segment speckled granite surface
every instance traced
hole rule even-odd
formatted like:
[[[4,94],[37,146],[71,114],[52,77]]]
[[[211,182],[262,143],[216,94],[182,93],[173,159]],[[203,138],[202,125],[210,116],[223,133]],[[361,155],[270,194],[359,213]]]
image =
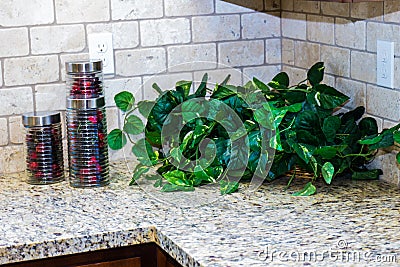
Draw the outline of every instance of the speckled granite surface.
[[[337,181],[330,187],[319,187],[319,193],[311,197],[291,197],[290,193],[302,187],[296,183],[287,191],[283,191],[285,179],[264,185],[252,194],[247,193],[245,185],[241,187],[241,193],[216,198],[212,203],[200,205],[192,203],[193,208],[179,208],[160,202],[136,186],[128,187],[129,174],[113,170],[111,185],[105,188],[87,189],[71,189],[66,182],[47,186],[32,186],[23,182],[23,174],[8,175],[0,178],[0,264],[67,254],[154,241],[185,266],[300,266],[304,265],[325,266],[398,266],[400,262],[400,190],[377,181],[357,182],[345,180]]]

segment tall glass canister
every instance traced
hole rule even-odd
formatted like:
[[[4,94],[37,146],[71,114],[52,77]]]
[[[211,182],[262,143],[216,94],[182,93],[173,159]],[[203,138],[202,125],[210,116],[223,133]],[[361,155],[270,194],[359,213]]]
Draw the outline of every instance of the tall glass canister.
[[[105,106],[105,102],[104,97],[98,97],[96,98],[78,98],[80,99],[70,98],[67,99],[67,125],[68,145],[70,185],[74,187],[95,187],[109,185],[109,161],[108,156],[107,133]]]
[[[68,91],[67,92],[67,97],[76,98],[94,98],[98,97],[103,96],[103,82],[102,61],[98,60],[90,61],[84,60],[82,61],[66,62],[65,66],[66,70],[66,79]]]
[[[27,183],[34,184],[40,185],[56,183],[64,180],[64,173],[63,150],[62,139],[61,120],[61,116],[59,112],[35,112],[33,113],[27,113],[22,115],[22,119],[25,129],[26,163]]]

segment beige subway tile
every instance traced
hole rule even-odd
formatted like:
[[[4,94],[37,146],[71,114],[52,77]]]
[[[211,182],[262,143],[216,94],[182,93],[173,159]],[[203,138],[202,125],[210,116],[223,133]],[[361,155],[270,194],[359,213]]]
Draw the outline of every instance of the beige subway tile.
[[[186,72],[182,72],[182,73],[171,74],[167,74],[148,76],[143,77],[143,83],[144,99],[147,100],[155,100],[159,95],[152,87],[152,86],[155,82],[160,88],[160,89],[164,91],[174,89],[177,82],[182,80],[191,81],[193,80],[193,77],[191,73]]]
[[[325,64],[325,68],[326,73],[332,74],[343,77],[350,77],[350,50],[348,49],[322,45],[321,48],[321,59]]]
[[[361,2],[359,3],[353,3],[350,7],[350,11],[351,17],[355,18],[366,19],[370,19],[377,20],[381,21],[383,18],[383,3],[381,2]]]
[[[130,78],[108,79],[104,79],[104,91],[106,103],[107,108],[108,107],[115,107],[114,96],[118,93],[122,91],[127,91],[131,92],[134,96],[136,100],[136,102],[140,101],[143,99],[141,86],[142,88],[142,79],[139,77],[134,77]]]
[[[357,49],[364,50],[366,46],[366,23],[363,21],[354,21],[346,19],[340,18],[336,18],[335,31],[335,41],[336,45]]]
[[[82,51],[86,46],[84,25],[78,24],[76,25],[48,26],[34,27],[30,29],[31,43],[31,48],[32,54],[48,54],[64,52],[77,52]]]
[[[297,39],[306,40],[306,34],[307,36],[306,27],[306,16],[305,14],[295,13],[283,12],[281,21],[282,33],[283,37],[287,37]]]
[[[344,17],[348,17],[350,14],[350,4],[348,3],[344,3],[326,2],[321,2],[321,10],[323,15],[340,16]]]
[[[57,55],[49,55],[45,56],[39,56],[16,58],[10,58],[4,60],[4,81],[7,86],[21,85],[42,83],[46,83],[56,81],[59,79],[59,64]]]
[[[264,10],[267,11],[279,11],[281,8],[281,1],[279,0],[264,0]]]
[[[387,22],[400,23],[400,15],[399,4],[398,0],[386,0],[384,3],[384,21]]]
[[[282,39],[282,62],[283,64],[294,65],[295,51],[295,41],[288,39],[284,39],[286,38]]]
[[[14,146],[10,146],[0,147],[0,173],[10,173],[19,172],[25,170],[25,161],[24,150],[23,145]]]
[[[154,0],[150,1],[136,0],[131,0],[127,1],[123,0],[111,0],[111,8],[112,20],[129,20],[142,19],[159,18],[163,16],[163,0]]]
[[[376,83],[376,54],[366,53],[368,52],[362,52],[352,51],[351,54],[351,77],[354,79],[371,83]]]
[[[116,74],[123,76],[137,76],[145,74],[153,74],[163,72],[165,72],[166,68],[166,53],[164,48],[145,48],[147,49],[124,50],[115,52],[115,58]]]
[[[55,5],[56,17],[57,23],[76,23],[85,22],[104,21],[108,21],[110,18],[110,11],[109,0],[84,1],[66,0],[55,0]]]
[[[282,62],[282,49],[281,40],[279,39],[268,39],[267,38],[265,48],[266,46],[266,63],[269,64],[281,64]]]
[[[391,121],[387,119],[386,118],[383,122],[383,126],[382,127],[383,129],[387,129],[397,126],[399,122]]]
[[[322,83],[323,81],[323,83],[328,85],[332,87],[335,87],[336,85],[335,76],[328,74],[325,73],[324,76]]]
[[[318,1],[311,2],[311,1],[298,0],[294,0],[294,9],[296,12],[307,13],[316,13],[316,14],[320,13],[320,9],[321,3]]]
[[[36,111],[44,111],[65,110],[66,108],[66,101],[67,89],[68,91],[66,84],[46,84],[40,85],[35,86],[35,93]]]
[[[113,49],[125,49],[134,48],[139,45],[139,27],[137,21],[124,21],[122,22],[105,23],[101,23],[91,24],[87,25],[87,34],[96,33],[111,32],[113,35]]]
[[[290,85],[294,85],[297,84],[307,78],[307,70],[294,67],[285,65],[282,67],[282,71],[287,73],[289,77],[290,81]]]
[[[12,144],[22,144],[24,141],[24,135],[25,137],[24,131],[24,127],[22,123],[22,117],[20,116],[14,116],[9,118],[10,139],[10,140]]]
[[[279,65],[272,65],[268,66],[252,67],[244,68],[243,71],[243,83],[245,84],[249,81],[253,79],[255,77],[265,83],[267,83],[272,80],[273,77],[281,71],[281,66]]]
[[[8,144],[9,133],[8,132],[8,123],[6,118],[0,118],[0,146],[3,146]]]
[[[33,112],[33,100],[32,89],[29,87],[19,87],[21,88],[0,89],[0,97],[1,101],[0,110],[0,116],[7,115],[18,115],[27,112]]]
[[[383,170],[383,174],[380,176],[380,180],[384,181],[391,184],[398,186],[400,185],[399,181],[400,173],[399,166],[396,162],[396,153],[380,153],[375,157],[374,161],[370,164],[369,168],[379,168]]]
[[[205,14],[209,14],[214,12],[214,0],[199,0],[195,1],[189,0],[164,0],[165,10],[165,16],[187,16]]]
[[[181,44],[190,42],[191,37],[190,24],[190,20],[186,18],[178,18],[174,19],[145,20],[140,22],[140,30],[141,42],[142,46],[158,46],[170,44]]]
[[[197,45],[192,45],[172,46],[167,48],[168,54],[168,67],[169,71],[174,72],[180,72],[197,70],[206,69],[212,69],[216,68],[217,63],[217,59],[216,44],[195,44]]]
[[[243,14],[241,19],[242,23],[242,37],[245,39],[252,39],[274,37],[280,37],[280,20],[279,13],[252,13],[250,14]]]
[[[233,13],[250,12],[255,10],[259,11],[263,10],[263,1],[255,0],[229,0],[229,2],[221,0],[216,0],[216,13]]]
[[[29,54],[29,47],[28,32],[27,28],[14,28],[10,29],[0,29],[0,40],[2,40],[0,47],[0,58],[5,57],[24,56]]]
[[[240,38],[240,15],[219,15],[217,16],[210,16],[192,17],[192,26],[193,42],[206,42],[215,41],[232,40],[236,40]]]
[[[327,44],[333,44],[334,42],[334,18],[324,16],[312,15],[308,15],[307,18],[307,36],[308,40],[316,42],[319,42]]]
[[[0,26],[6,27],[19,26],[35,25],[44,24],[49,24],[54,22],[53,0],[15,0],[11,1],[0,1]]]
[[[318,44],[300,41],[295,41],[295,66],[308,69],[317,62],[321,61],[320,60],[320,45]]]
[[[203,75],[206,73],[208,74],[208,84],[209,88],[213,88],[217,83],[219,84],[223,81],[224,81],[227,76],[230,75],[230,80],[229,78],[228,84],[237,85],[241,85],[243,84],[242,77],[242,72],[240,69],[228,68],[226,69],[220,69],[214,70],[200,71],[194,72],[194,81],[196,82],[196,86],[197,86],[201,83]]]
[[[225,65],[230,66],[240,66],[261,65],[265,62],[264,55],[264,41],[260,40],[255,41],[240,41],[234,42],[220,43],[218,47],[219,53],[219,58],[218,62]]]
[[[385,118],[395,121],[400,121],[400,92],[393,90],[371,85],[368,85],[367,88],[366,108],[368,113],[374,115]]]
[[[400,55],[400,25],[391,24],[387,24],[376,22],[367,22],[367,50],[372,52],[376,52],[377,40],[391,41],[395,42],[395,55]]]
[[[284,11],[294,11],[294,0],[284,0],[286,1],[281,1],[281,9]]]
[[[345,106],[350,109],[353,109],[359,106],[366,106],[366,84],[361,82],[353,81],[353,80],[340,77],[336,79],[336,86],[335,88],[346,95],[350,97],[350,99],[346,104]]]
[[[119,120],[119,112],[118,108],[114,107],[110,107],[106,108],[106,115],[107,127],[107,131],[108,133],[117,128],[121,128]]]

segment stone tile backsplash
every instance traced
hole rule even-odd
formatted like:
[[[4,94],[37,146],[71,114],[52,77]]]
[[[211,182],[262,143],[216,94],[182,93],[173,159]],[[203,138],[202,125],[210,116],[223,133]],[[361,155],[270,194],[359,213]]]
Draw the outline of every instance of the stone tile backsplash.
[[[65,110],[65,76],[64,63],[71,60],[88,59],[87,35],[93,33],[112,32],[116,74],[112,77],[106,77],[105,89],[109,130],[119,125],[121,117],[113,102],[113,96],[124,89],[134,93],[137,99],[155,99],[155,95],[150,86],[155,81],[164,89],[172,87],[177,80],[184,79],[200,80],[204,73],[208,71],[210,82],[218,82],[228,74],[232,74],[232,83],[239,84],[246,82],[254,75],[263,80],[268,80],[281,70],[288,71],[293,84],[303,79],[307,68],[317,61],[324,61],[326,65],[326,82],[352,97],[346,108],[350,109],[360,105],[366,106],[369,115],[377,119],[381,128],[400,121],[399,105],[400,101],[400,75],[395,76],[395,89],[376,86],[376,39],[395,41],[395,71],[397,75],[400,68],[400,7],[397,0],[353,4],[296,0],[197,0],[109,0],[87,1],[61,0],[16,0],[0,2],[0,37],[2,41],[0,51],[0,172],[11,172],[23,170],[21,113],[34,110]],[[377,161],[377,165],[386,168],[398,168],[387,159]],[[399,179],[389,175],[397,172],[387,171],[383,179],[399,184]],[[112,152],[112,160],[121,157],[121,153]]]
[[[20,117],[23,112],[59,110],[64,114],[66,93],[64,65],[66,61],[85,59],[89,58],[87,36],[92,33],[112,32],[116,75],[105,78],[105,90],[109,130],[119,126],[121,115],[115,107],[113,99],[114,95],[123,90],[128,90],[135,94],[136,100],[156,98],[151,86],[156,81],[164,90],[173,87],[176,81],[184,79],[195,79],[200,80],[205,72],[210,72],[210,82],[221,82],[227,74],[232,73],[231,66],[237,70],[231,80],[240,85],[244,80],[241,73],[262,75],[268,80],[281,69],[281,48],[280,6],[278,0],[258,0],[246,1],[236,0],[231,3],[218,0],[109,0],[87,1],[63,0],[34,0],[28,1],[16,0],[14,1],[1,1],[0,6],[0,83],[0,173],[20,171],[24,169],[24,159],[20,156],[23,150],[23,128]],[[124,153],[112,152],[112,159],[119,159]]]

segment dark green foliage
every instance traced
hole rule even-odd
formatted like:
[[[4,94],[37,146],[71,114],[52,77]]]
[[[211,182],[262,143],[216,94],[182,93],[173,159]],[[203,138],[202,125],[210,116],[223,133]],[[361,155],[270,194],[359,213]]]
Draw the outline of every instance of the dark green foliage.
[[[136,104],[133,96],[127,92],[119,93],[115,99],[117,106],[126,113],[123,130],[114,129],[109,136],[109,144],[112,149],[119,149],[123,147],[130,136],[145,132],[145,137],[134,144],[132,151],[140,163],[134,172],[131,184],[141,176],[156,182],[154,186],[166,192],[179,190],[190,191],[202,184],[219,182],[222,194],[231,193],[238,189],[238,182],[224,180],[227,171],[230,177],[237,177],[244,180],[252,178],[256,174],[270,181],[276,179],[292,170],[297,166],[314,174],[314,178],[300,191],[293,195],[300,196],[310,195],[316,192],[314,180],[321,178],[329,185],[338,174],[358,179],[377,179],[382,172],[378,170],[369,170],[366,166],[373,159],[377,149],[389,147],[400,141],[399,125],[379,133],[375,118],[364,117],[365,107],[358,107],[345,113],[335,113],[349,98],[334,88],[322,83],[324,74],[324,64],[318,61],[307,73],[307,79],[297,85],[289,86],[289,76],[284,72],[277,74],[268,85],[255,78],[243,87],[228,84],[229,77],[213,89],[207,87],[207,73],[194,94],[189,94],[193,82],[185,81],[178,82],[174,90],[163,91],[154,83],[153,88],[161,94],[156,101],[142,101]],[[267,166],[269,159],[262,144],[263,140],[276,150],[273,162],[268,172],[259,166]],[[137,109],[147,118],[145,127],[139,118],[131,113]],[[146,174],[151,166],[156,166],[158,175]],[[160,150],[163,143],[170,144],[169,151]],[[168,134],[167,139],[161,140],[166,127]],[[263,97],[256,96],[255,91],[262,92]],[[239,121],[243,125],[239,128],[235,121]],[[249,104],[257,103],[257,109]],[[400,163],[400,153],[396,159]]]

